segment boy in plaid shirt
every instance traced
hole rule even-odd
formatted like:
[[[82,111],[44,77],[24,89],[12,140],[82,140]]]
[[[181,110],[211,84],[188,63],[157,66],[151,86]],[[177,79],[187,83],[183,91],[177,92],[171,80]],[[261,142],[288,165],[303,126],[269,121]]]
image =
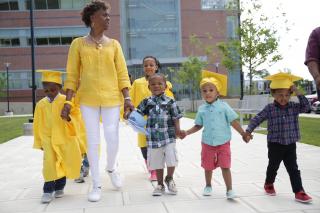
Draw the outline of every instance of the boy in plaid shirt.
[[[279,73],[266,77],[267,80],[271,80],[270,88],[274,99],[274,103],[269,104],[251,120],[246,130],[247,134],[251,134],[257,126],[267,119],[268,121],[268,133],[267,137],[268,147],[268,155],[269,161],[266,173],[266,178],[264,188],[266,194],[272,196],[277,195],[273,186],[281,161],[283,161],[290,178],[292,189],[295,194],[295,199],[300,202],[311,202],[312,198],[305,193],[302,184],[300,170],[298,170],[296,150],[296,142],[300,140],[299,124],[298,121],[299,113],[303,113],[310,110],[310,106],[308,101],[297,89],[294,85],[293,82],[301,79],[302,78],[285,73]],[[299,103],[289,101],[292,93],[296,94],[299,100]]]
[[[179,119],[183,116],[174,99],[171,98],[165,95],[164,92],[167,86],[166,83],[166,79],[164,75],[156,73],[148,78],[149,88],[153,96],[146,98],[138,105],[137,110],[141,115],[148,115],[146,129],[149,134],[147,137],[148,154],[147,159],[147,163],[151,170],[156,170],[158,184],[153,192],[153,196],[161,196],[165,191],[165,187],[163,181],[163,176],[165,165],[167,165],[167,175],[165,178],[165,182],[168,188],[169,193],[175,195],[177,191],[173,178],[175,167],[177,166],[178,160],[176,148],[176,137],[181,135]]]

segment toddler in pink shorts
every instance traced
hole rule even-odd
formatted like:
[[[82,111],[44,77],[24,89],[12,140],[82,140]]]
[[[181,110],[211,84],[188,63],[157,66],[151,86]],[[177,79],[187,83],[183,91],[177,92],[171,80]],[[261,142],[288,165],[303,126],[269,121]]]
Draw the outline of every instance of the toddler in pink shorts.
[[[206,103],[200,106],[197,113],[194,126],[188,130],[184,132],[183,137],[198,131],[203,127],[202,138],[201,165],[204,168],[205,172],[206,185],[203,192],[203,196],[211,196],[212,192],[211,180],[212,178],[212,171],[220,166],[222,173],[226,187],[226,195],[229,200],[237,197],[232,189],[232,181],[230,168],[231,166],[231,153],[230,149],[231,131],[230,125],[243,136],[246,136],[244,131],[236,120],[238,116],[234,110],[229,105],[218,98],[221,95],[226,95],[227,91],[227,76],[204,70],[202,74],[202,79],[200,83],[201,94]],[[249,141],[250,135],[246,135],[247,138],[243,137],[246,143]]]

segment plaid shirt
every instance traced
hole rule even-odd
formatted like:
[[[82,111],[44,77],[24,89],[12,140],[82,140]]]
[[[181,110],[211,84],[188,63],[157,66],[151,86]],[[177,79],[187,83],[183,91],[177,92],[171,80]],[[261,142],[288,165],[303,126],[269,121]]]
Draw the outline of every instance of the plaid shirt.
[[[300,140],[300,136],[299,125],[298,121],[299,113],[303,113],[310,110],[310,106],[308,100],[302,95],[298,95],[299,103],[290,102],[285,106],[280,105],[276,102],[269,104],[260,112],[253,118],[251,120],[248,126],[246,131],[251,132],[264,121],[268,119],[268,123],[267,130],[268,130],[267,141],[273,143],[278,143],[284,145],[292,144]]]
[[[174,99],[170,98],[163,94],[164,95],[158,96],[152,96],[145,99],[141,102],[137,108],[137,110],[140,114],[148,116],[146,128],[149,133],[151,133],[147,137],[147,143],[149,148],[157,148],[162,147],[170,143],[174,143],[176,138],[174,120],[182,118],[182,114]]]

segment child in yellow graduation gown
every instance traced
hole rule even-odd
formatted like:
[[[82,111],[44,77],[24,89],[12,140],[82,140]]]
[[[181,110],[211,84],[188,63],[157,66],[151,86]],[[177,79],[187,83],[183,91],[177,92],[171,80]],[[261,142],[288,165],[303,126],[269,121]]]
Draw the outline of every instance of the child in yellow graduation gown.
[[[73,179],[79,177],[81,162],[81,138],[79,137],[80,127],[80,120],[81,116],[79,108],[73,107],[68,121],[63,120],[60,116],[61,110],[66,102],[65,96],[59,93],[62,87],[62,73],[58,71],[40,70],[38,71],[42,73],[42,83],[46,96],[38,102],[35,108],[33,130],[34,128],[34,141],[33,148],[43,150],[43,176],[45,182],[43,188],[43,195],[41,199],[41,203],[48,203],[52,201],[54,197],[59,198],[64,195],[64,189],[66,182],[66,178]],[[73,103],[68,103],[73,105]]]
[[[158,72],[161,67],[160,63],[159,62],[155,57],[151,56],[146,56],[143,60],[143,69],[145,74],[146,75],[140,78],[139,78],[134,81],[130,90],[130,96],[132,100],[134,107],[137,107],[140,103],[140,102],[146,98],[151,96],[151,92],[148,88],[148,77]],[[146,163],[147,161],[147,149],[146,136],[142,134],[138,133],[138,145],[141,149],[142,154],[145,161]],[[168,81],[166,82],[167,86],[165,93],[166,95],[172,98],[174,97],[172,91],[171,92],[172,86],[172,84]],[[155,170],[151,170],[149,179],[152,181],[157,181],[156,172]]]

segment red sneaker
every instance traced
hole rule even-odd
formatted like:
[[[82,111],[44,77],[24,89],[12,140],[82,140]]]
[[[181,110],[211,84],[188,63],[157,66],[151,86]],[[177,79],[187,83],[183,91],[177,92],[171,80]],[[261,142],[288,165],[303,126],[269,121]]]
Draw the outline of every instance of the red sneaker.
[[[150,174],[149,180],[152,181],[157,181],[157,177],[156,170],[152,170],[151,169]]]
[[[266,184],[264,185],[265,193],[270,196],[275,196],[276,194],[276,190],[275,192],[274,185],[272,184]]]
[[[305,203],[309,203],[312,202],[312,198],[308,195],[302,190],[299,192],[295,193],[295,200],[301,202]]]

